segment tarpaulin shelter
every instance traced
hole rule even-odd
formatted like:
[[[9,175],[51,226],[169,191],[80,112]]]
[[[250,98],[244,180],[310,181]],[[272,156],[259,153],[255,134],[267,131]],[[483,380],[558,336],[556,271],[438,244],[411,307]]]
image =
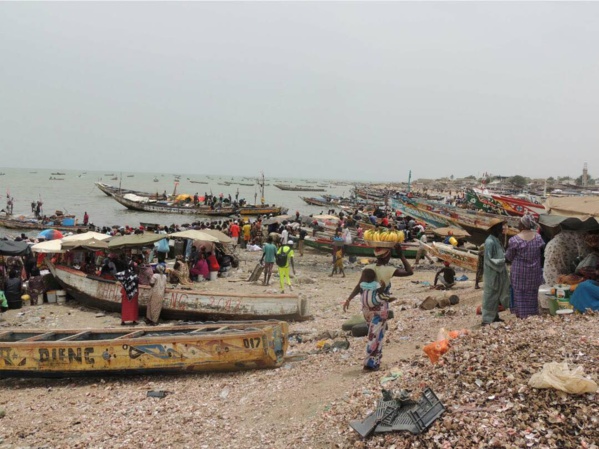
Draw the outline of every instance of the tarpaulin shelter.
[[[185,230],[187,231],[182,231],[169,234],[169,237],[174,237],[185,238],[195,240],[214,242],[218,242],[219,240],[218,238],[212,235],[204,230]]]
[[[113,250],[131,248],[135,248],[152,245],[153,243],[163,239],[168,238],[168,236],[164,234],[146,233],[141,234],[134,234],[122,236],[118,236],[111,238],[108,242],[108,249]]]
[[[599,197],[595,196],[582,196],[580,197],[552,197],[548,198],[544,205],[547,210],[547,215],[555,215],[580,218],[583,221],[591,217],[599,217]]]
[[[63,253],[67,250],[62,250],[62,244],[61,240],[52,240],[34,244],[30,249],[35,253]]]
[[[15,256],[23,256],[29,254],[31,251],[30,247],[28,243],[24,241],[20,241],[0,240],[0,255]]]
[[[85,249],[95,251],[104,250],[108,249],[108,242],[101,240],[95,239],[94,237],[84,240],[77,239],[79,240],[63,241],[62,244],[62,250]]]

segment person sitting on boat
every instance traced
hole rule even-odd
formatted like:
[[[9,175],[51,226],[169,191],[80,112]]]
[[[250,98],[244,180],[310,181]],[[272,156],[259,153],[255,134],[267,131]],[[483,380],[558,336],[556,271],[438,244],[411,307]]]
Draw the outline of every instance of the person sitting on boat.
[[[100,274],[100,276],[106,279],[115,279],[115,276],[117,272],[117,269],[115,263],[108,257],[104,259]]]
[[[448,234],[444,241],[445,244],[450,244],[454,247],[458,247],[458,243],[457,239],[453,236],[453,232],[452,231],[448,231]]]
[[[435,276],[433,287],[437,289],[444,290],[449,289],[455,285],[455,270],[450,266],[450,262],[446,261],[444,263],[444,267],[438,270]]]
[[[169,278],[169,282],[175,284],[188,285],[193,284],[189,277],[190,273],[187,264],[183,261],[183,256],[179,255],[176,257],[176,261],[172,269],[168,270]]]
[[[206,262],[206,257],[204,252],[200,252],[197,260],[190,271],[190,276],[193,281],[200,281],[209,280],[210,273],[207,261]]]

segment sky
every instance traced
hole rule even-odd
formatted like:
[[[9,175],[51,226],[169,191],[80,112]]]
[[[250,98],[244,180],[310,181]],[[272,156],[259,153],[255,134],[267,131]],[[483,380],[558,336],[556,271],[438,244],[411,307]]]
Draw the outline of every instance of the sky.
[[[489,174],[534,177],[579,176],[586,161],[591,175],[598,175],[599,122],[599,2],[163,2],[95,3],[0,2],[0,167],[48,168],[252,176],[345,179],[371,181],[406,181],[411,170],[412,179]]]

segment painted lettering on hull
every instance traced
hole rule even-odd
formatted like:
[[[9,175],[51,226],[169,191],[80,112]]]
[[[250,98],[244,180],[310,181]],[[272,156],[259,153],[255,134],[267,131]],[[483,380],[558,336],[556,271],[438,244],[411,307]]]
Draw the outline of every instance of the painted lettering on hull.
[[[39,348],[39,359],[40,363],[50,363],[55,362],[84,364],[94,364],[95,360],[91,356],[94,352],[94,348],[51,348],[53,349]]]

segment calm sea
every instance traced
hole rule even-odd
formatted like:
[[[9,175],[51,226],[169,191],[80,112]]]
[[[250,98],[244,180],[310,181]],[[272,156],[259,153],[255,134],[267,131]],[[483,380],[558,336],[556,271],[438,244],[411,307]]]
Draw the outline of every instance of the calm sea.
[[[7,194],[14,198],[13,215],[31,216],[31,201],[43,200],[43,212],[49,216],[59,210],[66,214],[74,214],[82,223],[84,211],[88,212],[91,222],[97,226],[139,226],[139,222],[146,222],[166,224],[184,224],[196,220],[193,216],[186,215],[151,213],[130,211],[100,191],[94,183],[99,181],[129,189],[149,192],[172,193],[175,187],[175,174],[104,172],[61,170],[0,168],[0,186],[3,197],[0,201],[0,208],[5,208]],[[265,203],[286,206],[293,215],[297,209],[302,215],[319,214],[324,208],[307,205],[300,197],[317,197],[324,193],[342,196],[349,196],[352,186],[349,182],[342,185],[333,184],[334,181],[307,179],[266,178]],[[249,186],[235,185],[225,186],[218,183],[255,183],[257,176],[237,177],[181,174],[176,193],[201,194],[208,193],[230,195],[234,198],[238,188],[240,198],[244,198],[250,203],[254,203],[255,194],[260,202],[260,193],[257,185]],[[302,192],[284,191],[274,187],[273,183],[299,184],[314,187],[325,185],[326,192]],[[15,236],[18,232],[0,228],[0,236]],[[207,181],[209,184],[194,184],[189,181]],[[50,180],[51,176],[61,180]],[[208,218],[198,216],[199,220]],[[60,175],[52,173],[65,173]]]

